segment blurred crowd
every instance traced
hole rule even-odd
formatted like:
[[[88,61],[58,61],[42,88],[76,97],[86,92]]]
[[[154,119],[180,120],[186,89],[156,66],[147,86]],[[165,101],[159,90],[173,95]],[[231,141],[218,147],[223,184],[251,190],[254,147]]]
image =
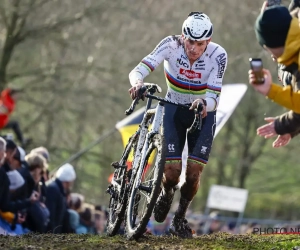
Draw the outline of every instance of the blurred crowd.
[[[186,217],[189,223],[189,225],[193,231],[195,236],[196,235],[211,234],[220,232],[233,233],[231,234],[244,233],[253,233],[253,228],[257,223],[243,224],[237,228],[236,220],[229,221],[229,222],[222,220],[221,214],[218,212],[212,212],[207,219],[203,214],[192,213],[190,210]],[[168,231],[173,215],[174,214],[170,213],[164,223],[158,223],[152,218],[149,223],[148,228],[148,233],[156,235],[168,235],[169,233]]]
[[[100,234],[105,231],[105,223],[107,214],[102,207],[86,203],[83,195],[71,192],[73,183],[76,179],[76,173],[73,166],[68,163],[61,166],[57,171],[54,176],[50,177],[48,167],[50,156],[48,150],[43,147],[34,148],[28,153],[12,139],[11,135],[0,137],[0,234],[19,235],[30,232],[41,233],[76,233],[80,234],[85,233]]]
[[[238,223],[238,218],[231,218],[222,216],[222,212],[218,211],[213,211],[207,217],[203,214],[195,213],[189,211],[186,217],[192,230],[193,230],[194,236],[199,236],[205,234],[211,234],[218,233],[222,232],[230,234],[269,234],[300,233],[300,222],[288,223],[270,223],[273,221],[269,221],[268,224],[264,222],[257,220],[245,220],[241,223]],[[173,215],[171,212],[163,223],[159,223],[152,217],[148,224],[147,231],[148,234],[157,235],[169,235],[169,229]]]
[[[49,168],[50,156],[48,150],[44,147],[37,147],[27,152],[26,150],[32,141],[30,138],[24,138],[19,122],[11,118],[22,90],[14,88],[7,88],[1,91],[0,98],[0,126],[1,134],[10,129],[14,134],[9,134],[0,137],[0,234],[19,235],[30,232],[39,233],[87,233],[100,234],[104,232],[107,214],[102,207],[86,203],[83,195],[71,192],[73,183],[76,179],[76,173],[73,166],[68,163],[61,166],[56,172],[54,176],[49,176]]]
[[[222,233],[233,234],[273,234],[300,233],[300,222],[295,221],[288,223],[284,222],[280,223],[277,221],[267,220],[269,221],[249,219],[244,219],[239,222],[238,218],[230,217],[226,217],[222,215],[222,211],[214,211],[206,216],[201,213],[196,213],[189,209],[186,218],[190,227],[193,232],[193,237],[200,236],[206,234]],[[174,215],[174,211],[169,213],[165,221],[161,223],[156,222],[153,216],[150,218],[145,235],[167,236],[170,235],[169,228],[170,228],[172,219]],[[126,233],[125,232],[123,223],[118,233],[122,235]]]

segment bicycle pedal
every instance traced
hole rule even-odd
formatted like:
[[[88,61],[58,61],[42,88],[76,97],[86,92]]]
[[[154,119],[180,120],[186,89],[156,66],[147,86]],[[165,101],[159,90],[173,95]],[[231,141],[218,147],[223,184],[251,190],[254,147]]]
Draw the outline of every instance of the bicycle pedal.
[[[111,166],[115,168],[119,166],[119,162],[113,162],[112,161]]]

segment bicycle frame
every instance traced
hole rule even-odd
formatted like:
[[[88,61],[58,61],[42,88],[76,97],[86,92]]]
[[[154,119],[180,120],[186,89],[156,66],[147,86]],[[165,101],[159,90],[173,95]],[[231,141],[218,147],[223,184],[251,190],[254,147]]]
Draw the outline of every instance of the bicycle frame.
[[[139,176],[144,169],[139,167],[140,162],[144,162],[146,155],[146,153],[149,147],[149,141],[151,137],[158,133],[162,123],[164,111],[164,103],[166,103],[174,105],[185,108],[189,108],[189,106],[161,98],[157,96],[154,96],[152,92],[151,92],[145,96],[148,97],[145,113],[139,129],[136,133],[139,133],[139,138],[132,167],[132,176],[138,175]],[[152,101],[152,99],[160,101],[155,109],[150,109]],[[148,129],[151,118],[154,114],[154,117],[151,130],[149,132]],[[135,187],[140,185],[142,180],[138,179],[135,183]]]
[[[138,131],[139,135],[139,139],[138,141],[137,148],[132,166],[132,176],[135,176],[137,174],[142,174],[139,172],[143,171],[143,169],[139,167],[140,162],[144,162],[146,155],[146,153],[149,147],[149,141],[152,136],[158,133],[161,126],[164,110],[163,103],[159,103],[155,109],[150,109],[152,101],[152,97],[148,98],[147,103],[146,109],[142,122]],[[149,132],[148,128],[150,124],[150,120],[154,114],[154,118],[152,123],[152,127],[150,131]],[[139,185],[141,181],[140,179],[135,185]]]
[[[159,132],[159,129],[161,125],[163,113],[164,110],[162,104],[160,103],[155,109],[151,109],[152,100],[154,96],[151,95],[147,100],[146,109],[141,123],[138,129],[135,133],[134,136],[139,135],[139,137],[136,150],[134,159],[132,165],[132,172],[131,176],[135,176],[140,160],[144,160],[145,159],[141,159],[142,154],[145,157],[145,154],[148,149],[149,144],[145,143],[150,138],[150,134],[153,135]],[[116,187],[119,193],[121,193],[121,184],[117,182],[117,180],[113,176],[111,183],[114,187]],[[154,114],[155,116],[153,123],[152,130],[149,132],[148,128],[150,124],[150,121],[153,116]],[[146,138],[147,133],[148,133],[148,137]],[[155,115],[158,114],[160,115]]]

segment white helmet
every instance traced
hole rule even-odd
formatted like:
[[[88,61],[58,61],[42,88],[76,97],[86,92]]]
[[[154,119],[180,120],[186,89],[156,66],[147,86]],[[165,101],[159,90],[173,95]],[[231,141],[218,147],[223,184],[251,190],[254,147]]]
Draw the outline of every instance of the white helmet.
[[[213,26],[211,22],[209,17],[205,14],[201,12],[191,12],[188,17],[184,22],[182,28],[182,33],[184,37],[195,41],[201,41],[210,39],[213,33]]]

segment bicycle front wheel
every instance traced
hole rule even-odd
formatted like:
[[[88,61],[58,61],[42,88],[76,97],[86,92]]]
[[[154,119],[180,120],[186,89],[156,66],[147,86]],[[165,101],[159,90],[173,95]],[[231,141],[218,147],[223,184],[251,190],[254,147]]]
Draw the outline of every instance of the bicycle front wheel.
[[[145,231],[153,210],[155,204],[161,189],[160,187],[164,170],[165,160],[165,153],[164,140],[163,136],[159,134],[156,134],[150,139],[149,148],[146,153],[145,161],[140,163],[138,167],[143,168],[139,175],[133,176],[134,180],[130,190],[130,195],[128,199],[128,203],[126,215],[126,234],[128,239],[138,239]],[[149,165],[149,161],[151,158],[156,152],[156,158],[154,163]]]

